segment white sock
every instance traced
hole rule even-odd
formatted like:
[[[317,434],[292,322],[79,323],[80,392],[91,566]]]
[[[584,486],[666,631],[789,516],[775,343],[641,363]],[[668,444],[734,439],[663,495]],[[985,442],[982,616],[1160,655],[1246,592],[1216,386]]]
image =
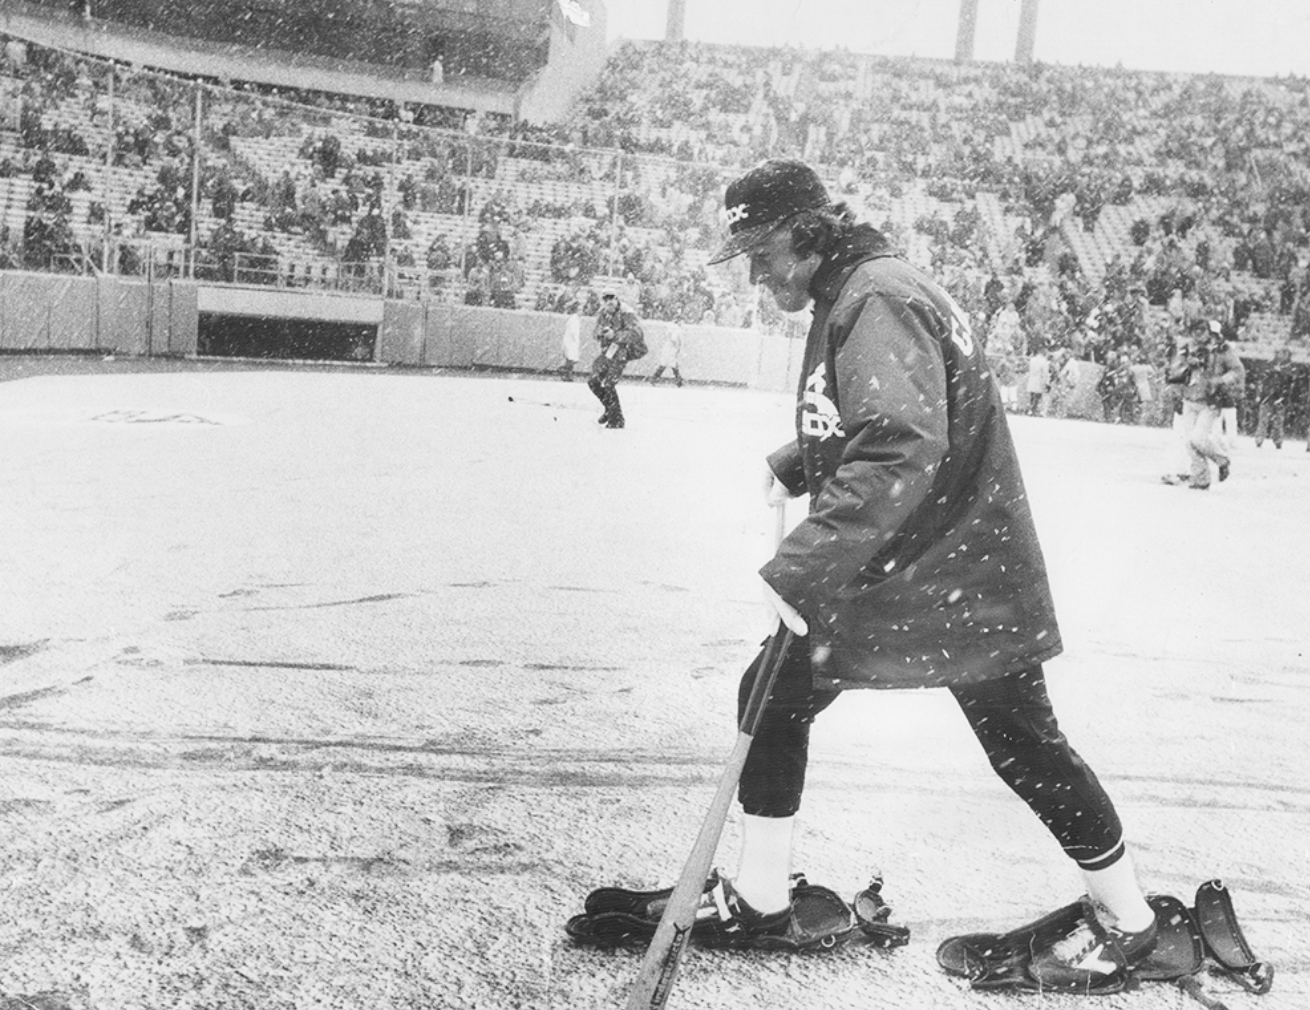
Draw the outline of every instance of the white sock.
[[[1154,919],[1154,912],[1146,901],[1137,879],[1131,856],[1126,851],[1123,856],[1107,868],[1096,870],[1082,869],[1089,896],[1096,905],[1105,909],[1113,919],[1112,925],[1126,932],[1139,932],[1147,928]]]
[[[736,890],[751,907],[762,913],[779,912],[789,906],[792,844],[795,817],[774,818],[743,814],[743,837],[737,873],[732,882]]]

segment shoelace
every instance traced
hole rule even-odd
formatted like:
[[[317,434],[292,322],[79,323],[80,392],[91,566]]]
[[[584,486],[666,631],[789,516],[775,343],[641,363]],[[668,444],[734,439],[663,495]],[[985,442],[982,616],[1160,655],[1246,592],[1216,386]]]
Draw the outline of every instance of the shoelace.
[[[1064,964],[1077,965],[1102,942],[1090,925],[1084,922],[1068,935],[1052,945],[1052,953]]]

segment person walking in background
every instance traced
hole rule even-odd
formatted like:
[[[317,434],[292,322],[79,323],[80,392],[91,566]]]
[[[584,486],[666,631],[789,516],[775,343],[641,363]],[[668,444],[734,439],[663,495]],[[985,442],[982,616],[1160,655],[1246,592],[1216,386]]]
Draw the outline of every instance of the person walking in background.
[[[1254,438],[1256,447],[1260,447],[1266,437],[1272,438],[1276,448],[1281,449],[1284,435],[1287,410],[1291,399],[1293,377],[1290,348],[1280,348],[1275,353],[1270,365],[1261,377],[1258,396],[1258,417]]]
[[[1016,367],[1017,359],[1025,342],[1022,320],[1013,300],[1009,298],[991,317],[986,345],[988,360],[1001,391],[1003,402],[1008,412],[1017,409]]]
[[[1177,484],[1186,483],[1190,478],[1191,465],[1184,422],[1182,387],[1181,381],[1165,381],[1161,396],[1161,408],[1171,433],[1166,452],[1166,468],[1162,478],[1166,483]]]
[[[1166,483],[1183,485],[1200,490],[1209,489],[1211,481],[1210,462],[1217,464],[1219,482],[1226,480],[1230,474],[1231,458],[1225,446],[1215,440],[1215,430],[1222,407],[1234,400],[1244,381],[1244,369],[1238,356],[1226,344],[1216,322],[1196,319],[1189,328],[1189,338],[1181,342],[1168,371],[1168,380],[1182,386],[1183,412],[1183,429],[1190,457],[1190,470],[1187,480],[1179,480],[1174,474],[1163,477]]]
[[[580,303],[573,297],[565,308],[568,314],[563,331],[561,345],[564,362],[560,369],[561,376],[566,381],[572,381],[575,368],[580,359],[581,325]]]
[[[604,408],[597,422],[608,428],[616,429],[625,427],[625,419],[616,386],[628,362],[644,356],[647,350],[643,331],[636,314],[624,307],[615,293],[608,292],[601,296],[601,306],[595,322],[594,339],[600,344],[600,352],[594,360],[588,386]]]
[[[988,356],[989,364],[1000,391],[1003,405],[1007,412],[1018,411],[1017,394],[1016,356],[1013,350],[998,354],[992,354],[989,349]]]
[[[1238,405],[1244,392],[1245,384],[1245,373],[1243,365],[1242,377],[1231,388],[1226,386],[1214,389],[1211,395],[1219,411],[1218,421],[1216,426],[1217,440],[1226,455],[1231,457],[1236,447],[1239,432],[1238,421]],[[1209,320],[1207,324],[1208,340],[1212,348],[1227,348],[1229,332],[1219,320]]]
[[[671,370],[677,387],[682,387],[684,382],[680,369],[680,360],[683,338],[683,333],[680,324],[675,321],[669,324],[661,352],[660,362],[649,378],[649,383],[656,384],[666,370]]]
[[[1029,358],[1026,385],[1028,396],[1028,415],[1039,416],[1043,413],[1046,398],[1050,390],[1051,380],[1051,369],[1050,362],[1043,350],[1039,347]]]
[[[1097,391],[1102,403],[1104,421],[1108,423],[1137,424],[1139,409],[1136,383],[1124,352],[1112,349],[1106,352],[1106,363],[1097,384]]]
[[[1068,416],[1070,405],[1078,388],[1080,360],[1074,356],[1070,349],[1062,347],[1055,350],[1051,357],[1050,371],[1051,375],[1050,388],[1046,401],[1046,416],[1062,418]]]
[[[1146,422],[1150,424],[1155,422],[1154,407],[1155,397],[1153,387],[1154,368],[1146,361],[1145,355],[1140,347],[1134,347],[1127,354],[1128,365],[1137,394],[1138,408],[1136,423]]]

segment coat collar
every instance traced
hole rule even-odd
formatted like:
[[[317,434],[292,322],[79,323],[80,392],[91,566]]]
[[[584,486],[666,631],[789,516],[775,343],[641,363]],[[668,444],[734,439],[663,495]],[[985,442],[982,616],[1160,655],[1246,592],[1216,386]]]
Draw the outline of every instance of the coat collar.
[[[895,255],[883,234],[869,224],[858,224],[846,235],[839,239],[835,247],[829,252],[811,280],[810,292],[817,303],[830,303],[835,300],[851,269],[865,260]]]

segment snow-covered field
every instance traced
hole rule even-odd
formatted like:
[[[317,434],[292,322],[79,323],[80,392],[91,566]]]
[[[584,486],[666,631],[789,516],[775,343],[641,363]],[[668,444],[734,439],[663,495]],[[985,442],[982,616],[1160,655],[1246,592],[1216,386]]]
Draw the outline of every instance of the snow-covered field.
[[[687,853],[733,740],[736,680],[766,629],[755,570],[769,552],[771,519],[758,488],[763,455],[789,436],[790,397],[739,389],[622,385],[630,427],[600,431],[586,386],[547,380],[358,370],[195,369],[32,376],[0,386],[0,1008],[584,1008],[621,1006],[640,957],[572,948],[561,928],[593,885],[671,883]],[[1190,900],[1199,882],[1217,876],[1229,886],[1253,948],[1279,969],[1272,994],[1254,998],[1223,979],[1203,983],[1231,1009],[1310,1007],[1310,746],[1310,454],[1298,439],[1279,451],[1241,439],[1231,480],[1203,494],[1159,483],[1170,459],[1167,432],[1018,417],[1012,420],[1050,569],[1067,651],[1046,667],[1062,725],[1119,802],[1146,886]],[[910,947],[794,957],[689,952],[669,1007],[1074,1007],[1078,997],[976,995],[935,967],[937,942],[956,931],[1012,926],[1078,897],[1078,877],[1042,828],[993,776],[948,696],[939,691],[847,695],[816,726],[797,868],[849,896],[880,866],[897,919],[913,928]],[[1157,985],[1097,1000],[1099,1008],[1191,1006],[1176,987]],[[735,865],[736,823],[728,823],[719,863]]]

